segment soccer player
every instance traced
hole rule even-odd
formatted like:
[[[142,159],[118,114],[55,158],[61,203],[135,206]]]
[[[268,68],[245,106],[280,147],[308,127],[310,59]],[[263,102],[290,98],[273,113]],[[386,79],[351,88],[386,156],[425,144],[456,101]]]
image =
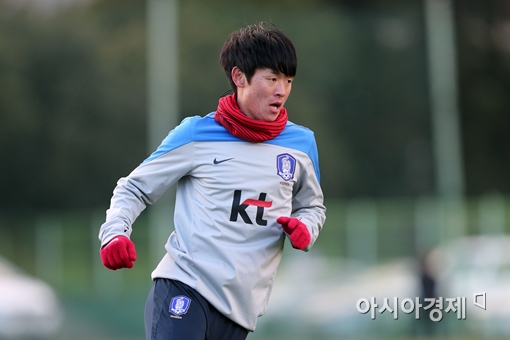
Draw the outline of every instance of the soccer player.
[[[174,339],[205,340],[246,339],[248,333],[255,330],[258,316],[264,315],[287,235],[293,248],[308,251],[315,241],[325,221],[325,209],[321,187],[316,142],[312,131],[290,122],[284,105],[290,94],[297,66],[296,50],[288,37],[273,25],[262,23],[243,28],[231,34],[222,48],[219,61],[227,75],[233,94],[222,97],[215,111],[206,115],[186,118],[168,134],[156,151],[126,177],[119,179],[99,235],[102,263],[110,269],[132,268],[136,257],[135,246],[129,239],[134,221],[148,204],[152,204],[172,185],[177,182],[174,222],[175,229],[166,242],[166,253],[152,274],[153,283],[145,308],[146,338],[152,340]]]

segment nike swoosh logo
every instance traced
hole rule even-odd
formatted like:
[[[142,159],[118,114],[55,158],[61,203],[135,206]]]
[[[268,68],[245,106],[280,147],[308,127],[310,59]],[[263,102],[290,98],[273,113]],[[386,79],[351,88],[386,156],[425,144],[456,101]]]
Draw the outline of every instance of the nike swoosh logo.
[[[227,161],[234,159],[234,157],[230,158],[229,158],[221,160],[217,160],[216,157],[213,161],[213,164],[218,165],[216,164],[220,164]]]

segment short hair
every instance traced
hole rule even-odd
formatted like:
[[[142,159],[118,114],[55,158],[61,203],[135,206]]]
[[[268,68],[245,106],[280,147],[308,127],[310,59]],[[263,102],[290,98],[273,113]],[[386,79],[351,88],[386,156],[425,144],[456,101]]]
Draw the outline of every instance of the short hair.
[[[229,81],[232,90],[237,93],[237,88],[231,77],[231,71],[236,66],[245,74],[249,83],[257,69],[268,68],[274,72],[283,74],[286,76],[294,77],[297,69],[297,58],[295,49],[291,40],[280,30],[275,25],[264,22],[242,28],[232,33],[227,39],[220,53],[220,64],[224,70]]]

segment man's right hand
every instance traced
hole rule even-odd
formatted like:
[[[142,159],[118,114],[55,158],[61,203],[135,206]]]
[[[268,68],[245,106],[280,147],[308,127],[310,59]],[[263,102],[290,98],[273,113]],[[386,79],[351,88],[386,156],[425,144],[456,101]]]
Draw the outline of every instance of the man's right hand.
[[[100,255],[103,265],[107,268],[113,270],[124,268],[132,268],[134,265],[133,261],[136,261],[136,251],[134,243],[128,238],[124,236],[116,236],[105,245],[100,251]]]

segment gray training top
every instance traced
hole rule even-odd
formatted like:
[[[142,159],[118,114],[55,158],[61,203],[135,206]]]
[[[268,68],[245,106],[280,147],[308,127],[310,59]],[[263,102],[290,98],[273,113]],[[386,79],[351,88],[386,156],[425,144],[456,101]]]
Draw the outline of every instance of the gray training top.
[[[297,217],[306,225],[311,235],[311,242],[306,251],[313,245],[325,221],[325,210],[321,188],[317,149],[313,131],[289,122],[278,137],[262,143],[251,143],[235,137],[214,120],[214,112],[204,117],[191,117],[184,120],[165,138],[157,150],[130,174],[118,181],[105,222],[100,229],[99,237],[103,246],[116,235],[130,236],[134,221],[148,204],[152,204],[172,185],[177,182],[174,224],[175,228],[165,246],[167,252],[152,274],[152,278],[168,278],[178,280],[195,289],[224,315],[250,331],[254,331],[258,317],[264,314],[283,251],[285,234],[276,219],[281,216]]]

